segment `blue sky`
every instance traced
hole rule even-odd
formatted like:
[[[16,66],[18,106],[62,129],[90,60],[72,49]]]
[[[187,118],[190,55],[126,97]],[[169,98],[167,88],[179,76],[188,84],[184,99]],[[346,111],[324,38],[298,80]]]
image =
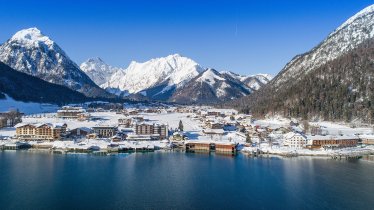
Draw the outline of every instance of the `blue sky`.
[[[205,67],[212,67],[218,70],[230,70],[241,74],[268,73],[276,75],[290,59],[296,55],[307,51],[316,45],[337,27],[354,14],[374,2],[363,0],[313,0],[307,1],[285,0],[281,1],[273,0],[250,0],[246,1],[236,0],[217,0],[207,1],[189,0],[174,1],[160,0],[98,1],[60,0],[48,1],[0,0],[1,5],[0,20],[0,43],[4,42],[17,31],[24,28],[37,27],[60,45],[75,62],[80,63],[91,57],[100,57],[110,65],[125,67],[133,60],[142,62],[152,58],[178,53],[193,59]]]

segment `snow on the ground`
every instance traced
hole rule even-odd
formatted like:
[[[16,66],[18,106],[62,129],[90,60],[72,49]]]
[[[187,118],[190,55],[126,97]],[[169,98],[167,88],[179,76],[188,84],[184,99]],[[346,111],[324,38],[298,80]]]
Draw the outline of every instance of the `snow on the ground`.
[[[319,122],[309,122],[310,127],[311,126],[321,126],[323,130],[328,132],[329,135],[340,135],[340,134],[344,135],[365,134],[369,134],[374,132],[373,128],[369,127],[362,126],[356,127],[350,127],[350,124],[342,122],[335,122],[321,121]],[[280,117],[277,117],[273,118],[269,118],[260,120],[256,120],[254,121],[254,125],[275,127],[289,127],[290,125],[290,120],[285,118]]]
[[[373,129],[369,127],[358,127],[354,128],[350,127],[347,123],[338,123],[322,121],[323,122],[311,122],[310,125],[319,126],[321,126],[323,130],[329,131],[328,132],[328,134],[333,135],[337,135],[341,134],[345,135],[360,134],[366,134],[373,133]]]
[[[290,120],[288,119],[277,117],[279,118],[271,118],[259,120],[255,120],[254,123],[254,125],[264,126],[268,126],[273,127],[273,126],[280,127],[289,127],[290,123]]]
[[[0,131],[0,140],[3,137],[11,137],[15,135],[16,131],[17,130],[13,127],[9,127],[5,128],[1,128]]]
[[[250,153],[259,150],[265,153],[281,155],[295,154],[299,155],[312,156],[327,156],[339,154],[341,155],[358,154],[363,155],[372,154],[374,151],[374,147],[372,146],[368,146],[363,148],[361,147],[350,147],[332,150],[318,149],[320,150],[299,149],[284,147],[274,146],[270,146],[267,144],[262,144],[258,147],[244,147],[241,151]]]
[[[224,136],[220,136],[216,135],[212,136],[205,136],[202,132],[203,128],[200,121],[186,116],[190,114],[182,113],[163,113],[159,114],[153,113],[140,113],[139,115],[143,116],[145,120],[148,120],[149,122],[160,123],[168,124],[169,129],[174,129],[178,128],[180,119],[182,121],[184,128],[184,132],[187,137],[191,140],[204,140],[208,141],[212,140],[217,141],[222,141],[226,142],[231,141],[237,143],[244,143],[245,139],[241,137],[237,136],[235,131],[230,132],[226,132]],[[75,119],[62,119],[56,117],[56,113],[40,114],[27,115],[23,117],[23,123],[66,123],[69,129],[73,129],[81,127],[91,127],[101,125],[118,125],[118,119],[126,117],[121,114],[117,114],[113,112],[93,112],[95,113],[90,113],[93,118],[97,119],[93,121],[79,121]],[[0,135],[10,137],[15,135],[15,128],[5,128],[0,130]]]
[[[6,99],[0,99],[0,112],[5,112],[10,110],[11,109],[17,109],[21,112],[28,114],[42,113],[55,112],[59,107],[56,105],[43,103],[39,103],[27,102],[17,101],[10,97],[6,95]]]
[[[149,122],[168,124],[170,130],[178,128],[180,119],[183,123],[184,129],[184,133],[188,136],[189,140],[231,142],[242,144],[242,148],[245,143],[245,137],[237,135],[236,131],[225,132],[223,136],[214,135],[212,136],[203,134],[203,127],[201,122],[197,119],[191,117],[186,113],[163,113],[159,114],[153,113],[139,113]],[[57,118],[55,113],[49,113],[31,114],[23,116],[23,123],[67,123],[68,129],[72,129],[80,127],[91,127],[99,125],[118,125],[118,119],[126,117],[122,114],[118,114],[114,112],[95,112],[90,114],[94,120],[86,121],[79,121],[75,119],[65,119]],[[299,155],[330,155],[334,152],[346,153],[353,152],[361,152],[374,151],[373,147],[361,148],[349,148],[336,151],[299,149],[297,150],[291,148],[276,146],[269,147],[269,143],[263,143],[256,147],[244,147],[241,151],[250,152],[259,149],[266,152],[283,155],[291,153],[296,153]],[[103,149],[108,147],[111,143],[110,140],[85,140],[80,142],[66,141],[44,142],[56,148],[66,149],[67,148],[86,149],[92,147]],[[350,128],[349,125],[342,123],[322,122],[318,122],[319,125],[328,130],[330,134],[339,133],[347,134],[366,133],[371,133],[373,129],[364,127],[354,128]],[[141,147],[154,147],[165,148],[169,146],[167,141],[148,141],[132,142],[126,141],[119,143],[123,146],[130,146],[134,148]],[[288,127],[290,120],[279,118],[255,121],[255,125],[268,126],[283,126]],[[15,135],[15,128],[4,128],[0,130],[0,137],[10,137]],[[310,123],[314,125],[317,123]]]

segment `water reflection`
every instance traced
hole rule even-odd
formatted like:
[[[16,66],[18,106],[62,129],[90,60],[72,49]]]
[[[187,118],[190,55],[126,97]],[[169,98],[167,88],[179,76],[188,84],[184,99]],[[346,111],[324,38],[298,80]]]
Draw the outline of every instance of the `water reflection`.
[[[72,209],[102,208],[107,209],[242,209],[254,208],[259,209],[370,209],[374,204],[372,197],[374,190],[374,168],[371,161],[350,161],[303,157],[293,158],[267,157],[251,158],[241,154],[234,157],[214,154],[200,154],[176,152],[164,152],[121,154],[109,156],[81,155],[55,155],[47,153],[32,153],[25,151],[15,152],[0,152],[0,201],[3,209]]]

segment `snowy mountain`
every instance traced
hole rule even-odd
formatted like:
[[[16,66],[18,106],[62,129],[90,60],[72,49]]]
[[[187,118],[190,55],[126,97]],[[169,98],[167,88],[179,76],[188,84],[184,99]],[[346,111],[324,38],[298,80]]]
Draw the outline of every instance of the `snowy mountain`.
[[[84,62],[80,65],[80,69],[86,73],[90,78],[92,80],[99,86],[103,85],[104,83],[108,82],[112,75],[116,73],[117,71],[122,70],[121,68],[113,67],[105,63],[101,58],[97,57],[95,58],[91,58]]]
[[[200,98],[194,93],[190,93],[197,96],[195,100],[187,100],[194,103],[204,101],[211,103],[219,101],[232,99],[247,95],[254,90],[258,90],[270,81],[272,77],[266,74],[260,74],[249,76],[243,76],[232,72],[226,71],[220,73],[213,69],[205,70],[198,64],[190,58],[184,57],[178,54],[174,54],[166,57],[152,59],[143,63],[139,63],[134,61],[125,69],[115,68],[106,64],[100,59],[91,59],[81,64],[81,69],[85,71],[91,78],[99,84],[106,80],[108,81],[100,85],[111,93],[119,96],[128,97],[146,98],[154,100],[181,102],[180,98],[184,97],[184,92],[186,88],[192,89],[196,91],[202,86],[196,85],[200,82],[210,85],[202,88],[206,89],[199,92],[206,92],[208,89],[212,91],[212,96],[205,98]],[[114,72],[111,77],[109,72]]]
[[[295,117],[307,119],[338,120],[350,121],[358,119],[370,123],[374,123],[374,84],[370,78],[374,78],[374,5],[371,5],[350,18],[333,32],[323,41],[317,46],[307,53],[297,56],[288,63],[283,69],[269,84],[250,95],[233,102],[234,106],[246,112],[250,111],[254,114],[260,116],[269,115],[282,115],[288,117]]]
[[[246,76],[240,75],[230,71],[222,71],[219,73],[224,74],[225,74],[234,78],[242,82],[250,88],[254,90],[258,90],[272,80],[272,76],[269,74],[259,74]]]
[[[181,86],[204,70],[194,61],[186,57],[181,56],[178,54],[174,54],[166,57],[153,59],[143,63],[139,63],[134,61],[130,63],[127,69],[119,71],[113,75],[107,83],[103,87],[117,88],[123,91],[127,91],[130,93],[137,93],[149,88],[156,86],[167,81],[168,86]]]
[[[181,103],[199,103],[212,104],[239,98],[250,94],[253,90],[248,87],[242,82],[236,78],[228,74],[223,73],[223,74],[213,69],[207,69],[196,77],[189,81],[183,88],[177,89],[170,99],[170,101]]]
[[[139,63],[134,61],[125,69],[122,69],[113,74],[107,83],[102,85],[103,88],[108,88],[112,91],[118,90],[129,93],[139,93],[148,90],[148,92],[152,92],[152,95],[147,94],[149,96],[162,94],[171,90],[182,86],[203,71],[202,67],[194,61],[186,57],[176,54],[165,57],[153,59],[143,63]]]
[[[350,18],[327,37],[324,41],[307,53],[299,55],[292,59],[274,79],[274,85],[280,88],[281,84],[293,79],[297,79],[302,75],[307,73],[333,60],[355,48],[366,40],[374,37],[374,5],[371,5]]]
[[[41,31],[36,28],[28,28],[20,31],[0,46],[0,60],[14,69],[27,74],[38,77],[48,82],[65,86],[83,93],[88,96],[96,97],[97,96],[107,96],[108,94],[94,83],[67,55],[57,44],[48,37],[42,34]]]
[[[78,103],[86,101],[91,100],[83,95],[83,94],[64,86],[50,83],[38,78],[25,73],[20,72],[13,69],[0,61],[0,99],[2,98],[1,95],[6,94],[14,99],[18,101],[29,102],[39,102],[58,104],[60,105],[70,103]],[[4,103],[0,100],[0,104]]]

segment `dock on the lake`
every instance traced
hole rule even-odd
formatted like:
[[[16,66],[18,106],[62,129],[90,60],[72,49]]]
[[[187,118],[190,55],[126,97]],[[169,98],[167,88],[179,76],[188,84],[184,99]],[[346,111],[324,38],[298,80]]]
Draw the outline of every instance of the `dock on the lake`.
[[[188,152],[213,152],[225,154],[235,154],[237,153],[236,146],[234,143],[230,142],[207,141],[187,141],[185,144],[185,151]]]

